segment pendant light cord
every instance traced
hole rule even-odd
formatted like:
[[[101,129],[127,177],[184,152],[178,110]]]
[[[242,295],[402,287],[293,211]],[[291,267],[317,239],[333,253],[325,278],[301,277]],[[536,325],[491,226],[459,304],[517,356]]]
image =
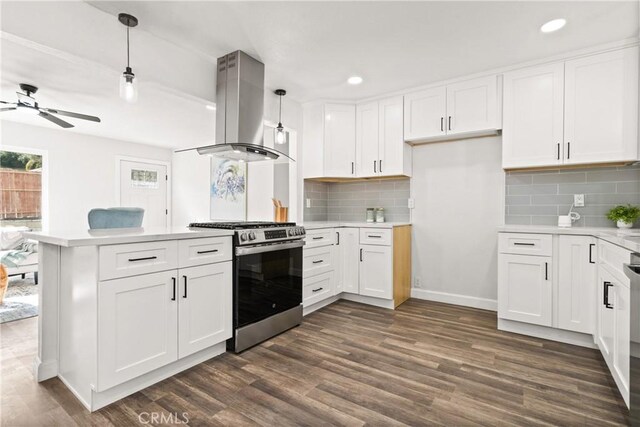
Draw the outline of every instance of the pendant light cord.
[[[281,120],[282,104],[282,95],[279,95],[280,99],[279,116],[279,122],[281,126]]]
[[[130,68],[130,60],[129,43],[129,31],[130,29],[127,25],[127,68]]]

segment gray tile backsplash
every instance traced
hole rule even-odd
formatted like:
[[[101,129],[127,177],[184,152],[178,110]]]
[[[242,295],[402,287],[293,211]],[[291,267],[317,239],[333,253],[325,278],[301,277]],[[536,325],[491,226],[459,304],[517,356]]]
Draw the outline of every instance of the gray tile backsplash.
[[[573,202],[573,194],[585,194],[585,206],[573,209],[582,216],[573,226],[615,227],[614,223],[605,217],[607,211],[612,207],[619,204],[640,204],[640,166],[628,166],[626,167],[610,167],[538,171],[532,172],[528,171],[508,172],[506,176],[505,218],[506,224],[557,225],[557,216],[567,214]]]
[[[410,221],[410,211],[408,207],[408,200],[410,196],[410,179],[381,180],[369,180],[361,182],[331,183],[325,183],[305,180],[305,189],[304,194],[305,200],[304,221],[366,221],[366,208],[381,207],[385,209],[385,221],[394,222]],[[311,200],[311,207],[307,209],[306,200]]]

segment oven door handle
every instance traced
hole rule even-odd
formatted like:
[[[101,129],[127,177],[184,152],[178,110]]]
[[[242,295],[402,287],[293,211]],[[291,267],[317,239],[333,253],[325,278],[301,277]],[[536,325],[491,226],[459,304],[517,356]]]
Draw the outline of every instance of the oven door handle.
[[[300,248],[305,245],[304,240],[300,240],[293,242],[287,243],[266,245],[262,246],[246,247],[237,247],[235,250],[235,255],[238,256],[248,255],[281,250],[296,248]]]

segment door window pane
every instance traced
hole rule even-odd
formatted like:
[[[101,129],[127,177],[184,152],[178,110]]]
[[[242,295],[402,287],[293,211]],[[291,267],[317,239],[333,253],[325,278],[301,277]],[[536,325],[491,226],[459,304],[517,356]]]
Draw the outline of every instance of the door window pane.
[[[131,183],[132,187],[149,188],[154,188],[154,189],[159,187],[158,178],[158,171],[141,170],[137,169],[131,169]]]

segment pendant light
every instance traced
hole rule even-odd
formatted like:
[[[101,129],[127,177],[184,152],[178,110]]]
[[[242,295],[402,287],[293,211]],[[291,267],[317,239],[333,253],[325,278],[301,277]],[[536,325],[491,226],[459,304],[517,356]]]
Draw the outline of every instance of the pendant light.
[[[119,92],[121,98],[128,102],[133,103],[137,101],[138,93],[137,81],[133,72],[130,66],[129,35],[129,29],[138,25],[138,21],[136,17],[125,13],[120,13],[118,16],[118,20],[127,27],[127,66],[120,78],[120,88]]]
[[[277,89],[274,93],[280,97],[279,120],[278,124],[276,128],[275,143],[278,144],[285,144],[287,141],[286,134],[283,126],[281,122],[282,120],[282,96],[286,95],[286,91],[282,89]]]

